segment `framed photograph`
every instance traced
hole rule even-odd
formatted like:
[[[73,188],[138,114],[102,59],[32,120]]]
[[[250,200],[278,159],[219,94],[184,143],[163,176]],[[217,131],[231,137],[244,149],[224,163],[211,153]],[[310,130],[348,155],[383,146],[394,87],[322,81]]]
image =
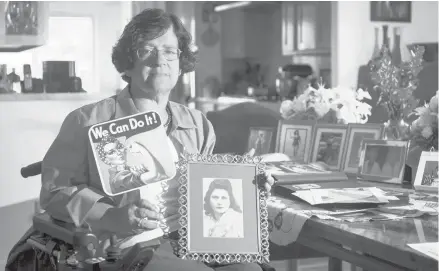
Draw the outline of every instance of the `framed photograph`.
[[[255,150],[255,156],[266,154],[272,152],[272,139],[274,132],[274,128],[262,127],[250,127],[249,140],[248,138],[247,152],[251,150],[253,147]]]
[[[205,155],[187,154],[178,164],[180,188],[180,223],[178,252],[179,258],[222,264],[246,262],[268,263],[269,255],[267,197],[267,192],[259,184],[263,183],[264,173],[263,166],[260,162],[260,157],[237,156],[226,154]]]
[[[347,137],[347,125],[331,124],[317,124],[315,127],[315,131],[314,135],[312,157],[310,162],[323,162],[333,171],[338,171],[341,169],[344,150],[345,145]]]
[[[306,121],[302,121],[280,120],[278,126],[276,145],[276,152],[283,153],[287,155],[294,161],[307,163],[309,160],[311,149],[312,138],[315,122]]]
[[[419,163],[414,184],[415,190],[434,192],[438,193],[439,189],[439,179],[438,175],[439,167],[439,152],[422,152]]]
[[[370,1],[370,15],[371,21],[378,22],[411,22],[411,1]]]
[[[408,141],[390,141],[382,140],[364,139],[362,144],[360,160],[360,165],[358,169],[358,176],[365,180],[378,181],[389,183],[402,183],[403,179],[408,146]]]
[[[383,133],[384,129],[384,125],[380,124],[348,124],[348,135],[345,154],[343,160],[343,171],[349,173],[357,173],[360,159],[362,142],[365,139],[373,139],[377,140],[382,138]]]

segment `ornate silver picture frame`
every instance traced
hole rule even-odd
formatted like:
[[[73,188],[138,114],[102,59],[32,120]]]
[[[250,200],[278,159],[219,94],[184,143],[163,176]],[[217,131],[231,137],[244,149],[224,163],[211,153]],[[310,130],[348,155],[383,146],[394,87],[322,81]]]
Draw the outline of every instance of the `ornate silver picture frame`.
[[[181,216],[179,220],[180,226],[177,253],[180,258],[212,263],[226,264],[247,262],[264,263],[269,263],[269,240],[267,200],[267,193],[261,184],[265,181],[264,166],[259,157],[254,157],[224,154],[205,155],[195,154],[184,154],[177,167],[180,176],[179,180],[180,204],[179,212]]]

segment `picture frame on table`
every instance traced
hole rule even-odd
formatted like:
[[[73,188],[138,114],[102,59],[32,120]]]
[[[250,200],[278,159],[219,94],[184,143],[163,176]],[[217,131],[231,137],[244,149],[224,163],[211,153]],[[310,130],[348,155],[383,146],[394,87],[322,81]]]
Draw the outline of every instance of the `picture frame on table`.
[[[363,139],[372,139],[377,140],[382,139],[384,128],[384,124],[348,124],[348,134],[346,144],[346,148],[343,160],[343,166],[342,168],[344,172],[353,174],[357,174],[360,160],[362,143]]]
[[[312,148],[311,147],[313,136],[314,128],[317,122],[309,121],[280,120],[278,126],[277,136],[276,143],[276,148],[275,152],[285,154],[290,157],[294,161],[299,162],[308,163],[311,153]]]
[[[439,179],[438,175],[439,159],[439,152],[428,152],[424,151],[421,155],[415,180],[413,185],[414,185],[415,190],[423,191],[434,192],[438,193],[439,189]]]
[[[401,184],[403,180],[408,148],[408,141],[388,140],[382,140],[364,139],[362,144],[361,151],[360,164],[358,168],[358,175],[361,179],[369,181],[375,181],[389,183]]]
[[[179,220],[180,226],[178,248],[178,257],[185,259],[198,260],[203,262],[225,264],[245,262],[268,263],[269,259],[268,222],[268,214],[266,202],[268,195],[265,189],[260,185],[265,177],[263,164],[260,157],[243,156],[227,154],[202,155],[198,154],[185,154],[177,166],[180,173],[179,181],[180,185],[180,207],[179,212],[181,216]]]
[[[251,149],[255,149],[255,151],[254,156],[258,156],[272,152],[273,152],[273,140],[275,129],[276,128],[270,127],[250,127],[249,130],[249,134],[247,146],[247,152],[251,150]]]
[[[314,137],[312,145],[312,155],[310,161],[311,163],[316,162],[324,162],[328,166],[330,170],[335,171],[340,171],[342,166],[342,162],[347,136],[347,125],[339,124],[316,124],[314,132]]]

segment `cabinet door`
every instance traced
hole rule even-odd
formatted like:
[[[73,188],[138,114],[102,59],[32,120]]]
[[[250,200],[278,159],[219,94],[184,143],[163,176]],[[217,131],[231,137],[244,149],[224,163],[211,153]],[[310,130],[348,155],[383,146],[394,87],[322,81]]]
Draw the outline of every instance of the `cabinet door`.
[[[237,9],[234,9],[222,12],[221,13],[221,48],[224,58],[246,58],[245,45],[245,13],[241,10]]]
[[[331,23],[332,25],[331,16],[332,16],[331,11],[331,2],[319,2],[317,12],[317,19],[318,17],[316,28],[316,39],[317,49],[330,50],[331,46]]]
[[[283,55],[289,55],[293,54],[296,49],[295,43],[296,37],[295,39],[296,34],[295,27],[296,23],[295,10],[295,4],[291,2],[282,2],[282,49]]]
[[[46,42],[48,35],[47,31],[48,25],[48,8],[49,2],[43,2],[10,1],[6,2],[0,2],[0,47],[25,47],[42,45]]]
[[[316,40],[316,33],[317,19],[318,21],[317,14],[317,6],[318,2],[311,2],[305,3],[297,4],[296,12],[297,16],[297,48],[299,51],[304,50],[312,50],[317,48]]]

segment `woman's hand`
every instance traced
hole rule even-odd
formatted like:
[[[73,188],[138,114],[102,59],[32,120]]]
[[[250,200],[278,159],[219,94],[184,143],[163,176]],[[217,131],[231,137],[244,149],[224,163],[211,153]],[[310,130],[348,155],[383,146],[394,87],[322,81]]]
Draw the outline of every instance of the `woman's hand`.
[[[274,177],[269,172],[265,172],[265,177],[264,175],[265,182],[263,184],[264,187],[268,193],[269,197],[270,196],[272,187],[274,185],[275,181]]]
[[[116,207],[110,209],[103,215],[102,221],[108,231],[115,233],[120,233],[124,234],[133,233],[135,234],[146,230],[150,230],[154,229],[158,227],[158,220],[162,218],[159,212],[160,211],[158,207],[150,202],[146,200],[140,200],[138,201],[118,208]]]
[[[288,161],[290,160],[288,156],[284,154],[280,153],[271,153],[267,154],[261,155],[262,159],[261,162],[271,162]],[[261,179],[262,179],[262,183],[260,185],[264,187],[269,194],[270,196],[270,193],[271,189],[275,182],[275,180],[271,173],[266,171]],[[245,156],[253,156],[256,150],[252,149],[247,153],[243,155]]]

